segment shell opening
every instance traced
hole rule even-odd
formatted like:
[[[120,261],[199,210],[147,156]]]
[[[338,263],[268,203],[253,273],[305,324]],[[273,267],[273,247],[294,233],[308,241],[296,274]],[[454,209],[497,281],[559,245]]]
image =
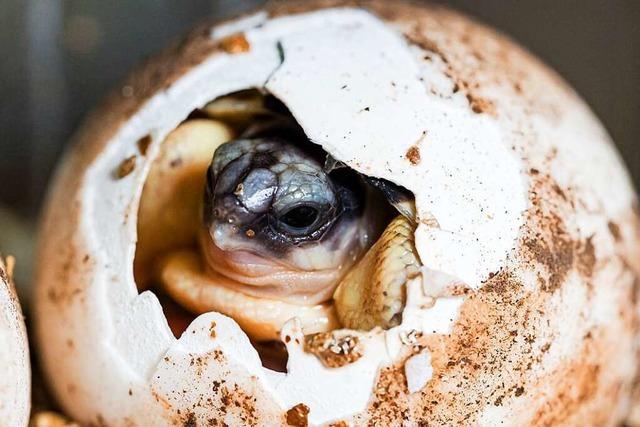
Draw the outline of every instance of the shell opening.
[[[375,327],[387,329],[400,324],[406,297],[406,282],[420,273],[420,265],[413,245],[414,219],[413,194],[390,182],[362,175],[330,156],[318,145],[311,143],[283,103],[263,90],[251,89],[221,97],[194,111],[163,140],[154,156],[142,193],[138,215],[138,237],[134,267],[136,283],[139,291],[152,289],[159,297],[172,332],[178,338],[199,314],[215,311],[233,318],[249,336],[265,367],[285,373],[288,356],[282,332],[284,324],[296,316],[300,321],[308,342],[319,342],[319,338],[331,334],[324,342],[343,342],[339,328],[369,330]],[[344,221],[335,237],[329,232],[315,242],[294,242],[289,251],[265,245],[254,252],[273,251],[277,258],[289,258],[311,267],[302,274],[290,275],[289,287],[296,287],[311,276],[314,263],[318,265],[339,253],[348,258],[332,274],[338,278],[317,298],[292,300],[274,292],[262,294],[238,285],[237,277],[211,268],[226,253],[217,248],[214,254],[206,250],[211,233],[203,232],[206,215],[207,179],[216,150],[229,141],[265,137],[292,140],[308,161],[322,165],[322,172],[314,171],[309,173],[326,173],[333,183],[357,194],[342,204],[361,204],[357,219]],[[312,224],[317,211],[297,208],[287,209],[285,219],[295,226]],[[245,243],[252,244],[258,239],[253,228],[238,229],[237,223],[232,225]],[[248,269],[256,262],[254,254],[234,264],[233,269]],[[232,191],[238,198],[249,190],[246,179]],[[342,250],[347,233],[358,249]],[[336,229],[344,217],[338,217],[330,226]],[[323,351],[335,356],[328,344]],[[146,151],[148,144],[141,140],[141,150]],[[307,173],[308,165],[303,164],[302,169]],[[289,167],[298,167],[293,161]]]

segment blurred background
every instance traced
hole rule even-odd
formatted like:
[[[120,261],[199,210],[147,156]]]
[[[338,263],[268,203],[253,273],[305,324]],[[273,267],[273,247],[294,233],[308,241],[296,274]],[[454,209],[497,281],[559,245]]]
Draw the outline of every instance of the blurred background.
[[[70,136],[88,110],[94,105],[140,60],[155,52],[196,23],[210,17],[224,18],[260,5],[264,1],[252,0],[109,0],[0,0],[0,180],[0,252],[14,254],[18,257],[17,284],[28,283],[28,263],[32,248],[33,227],[53,169]],[[640,181],[640,0],[538,0],[534,1],[474,0],[434,1],[449,5],[496,27],[520,42],[561,73],[589,103],[604,123],[618,145],[638,188]]]

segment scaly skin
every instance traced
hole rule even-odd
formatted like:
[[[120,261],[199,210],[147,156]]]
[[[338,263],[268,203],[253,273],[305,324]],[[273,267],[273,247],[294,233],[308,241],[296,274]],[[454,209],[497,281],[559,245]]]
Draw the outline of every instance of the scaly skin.
[[[406,301],[406,282],[420,273],[420,263],[416,255],[414,244],[414,227],[406,217],[400,215],[390,223],[376,243],[344,278],[336,290],[334,297],[335,306],[338,317],[345,328],[369,330],[377,326],[388,328],[399,325],[401,313]]]

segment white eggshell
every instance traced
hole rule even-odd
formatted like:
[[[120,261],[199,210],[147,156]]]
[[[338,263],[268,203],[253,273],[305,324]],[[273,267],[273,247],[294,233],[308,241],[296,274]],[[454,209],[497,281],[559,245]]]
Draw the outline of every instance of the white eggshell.
[[[279,2],[255,15],[200,30],[137,73],[86,122],[57,175],[44,216],[37,267],[36,323],[43,364],[55,394],[66,411],[83,423],[115,425],[205,425],[216,420],[232,425],[278,425],[286,422],[288,410],[302,403],[309,409],[307,420],[312,425],[343,421],[355,424],[439,424],[529,425],[545,419],[549,424],[616,424],[628,411],[636,366],[635,340],[637,275],[640,267],[637,203],[629,179],[605,131],[583,103],[555,74],[501,35],[445,9],[369,0],[354,8],[349,1]],[[422,283],[412,283],[402,325],[388,331],[373,331],[362,336],[363,356],[351,365],[329,369],[303,350],[295,339],[288,344],[289,362],[286,375],[264,368],[245,334],[233,320],[213,312],[198,317],[178,340],[173,337],[157,297],[149,291],[138,294],[133,277],[138,202],[147,172],[162,139],[194,110],[221,95],[252,87],[264,87],[286,104],[312,141],[356,170],[403,185],[414,193],[420,222],[415,244],[424,265]],[[219,48],[220,39],[242,31],[251,49],[234,55]],[[412,330],[420,335],[421,354],[404,366],[410,344],[403,341]],[[136,155],[135,170],[119,180],[113,174],[123,160]],[[149,134],[153,140],[146,155],[138,154],[136,142]],[[300,329],[293,320],[285,330],[300,341]]]
[[[0,425],[10,427],[26,426],[29,420],[30,406],[31,374],[30,367],[28,341],[23,317],[14,287],[10,282],[4,263],[0,257],[0,393]]]
[[[433,375],[433,370],[431,366],[431,362],[430,353],[426,350],[425,350],[408,358],[405,363],[405,375],[407,378],[407,388],[410,393],[414,393],[419,391],[426,385]]]

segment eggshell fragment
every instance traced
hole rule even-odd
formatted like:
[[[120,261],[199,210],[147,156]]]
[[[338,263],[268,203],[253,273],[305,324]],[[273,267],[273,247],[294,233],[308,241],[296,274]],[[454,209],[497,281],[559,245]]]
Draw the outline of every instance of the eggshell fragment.
[[[29,420],[31,379],[28,344],[25,326],[20,306],[6,264],[0,256],[0,393],[0,423],[4,426],[26,426]]]
[[[44,367],[60,404],[83,424],[201,425],[220,419],[230,425],[276,425],[285,423],[292,411],[311,425],[342,421],[358,424],[426,423],[440,425],[615,424],[623,420],[629,408],[636,369],[637,279],[640,268],[638,205],[628,177],[605,131],[581,100],[558,77],[506,38],[464,17],[441,8],[377,1],[309,1],[279,3],[254,16],[215,27],[207,26],[133,76],[125,86],[128,96],[116,95],[77,133],[76,146],[58,172],[44,217],[37,268],[36,326]],[[386,331],[376,330],[358,337],[364,351],[357,362],[331,369],[303,349],[299,323],[292,319],[283,330],[289,354],[287,374],[262,368],[258,354],[236,322],[218,313],[204,313],[176,340],[171,333],[157,297],[149,291],[138,293],[133,273],[139,198],[161,143],[190,113],[220,96],[248,88],[264,88],[282,100],[313,142],[358,171],[403,185],[415,194],[419,222],[415,244],[424,267],[421,283],[411,284],[401,326]],[[408,345],[403,338],[413,330],[421,333],[422,357],[429,355],[432,376],[404,364]],[[240,32],[250,48],[233,54],[220,49],[219,40]],[[118,180],[113,173],[130,156],[137,156],[134,168]],[[139,156],[137,141],[151,134],[147,156]],[[217,323],[215,340],[211,335],[212,322]]]
[[[407,380],[407,388],[410,394],[420,391],[427,383],[431,379],[433,372],[431,365],[431,359],[429,351],[423,351],[410,357],[405,363],[404,367]]]

